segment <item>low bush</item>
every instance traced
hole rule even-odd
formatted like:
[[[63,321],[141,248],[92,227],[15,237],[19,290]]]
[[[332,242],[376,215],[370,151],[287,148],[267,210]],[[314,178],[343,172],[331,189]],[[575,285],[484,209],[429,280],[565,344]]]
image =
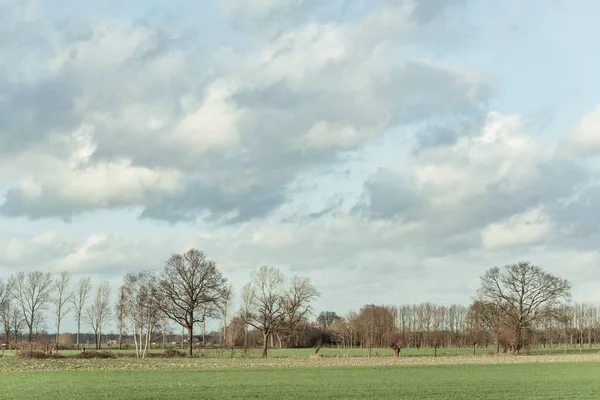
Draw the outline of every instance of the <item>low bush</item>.
[[[50,354],[45,352],[39,351],[33,351],[25,350],[23,351],[19,351],[17,352],[17,356],[21,358],[40,359],[58,359],[63,358],[65,357],[59,354]]]
[[[101,359],[116,358],[114,354],[114,353],[109,352],[105,351],[87,351],[85,352],[81,352],[78,356],[78,358],[87,359]]]

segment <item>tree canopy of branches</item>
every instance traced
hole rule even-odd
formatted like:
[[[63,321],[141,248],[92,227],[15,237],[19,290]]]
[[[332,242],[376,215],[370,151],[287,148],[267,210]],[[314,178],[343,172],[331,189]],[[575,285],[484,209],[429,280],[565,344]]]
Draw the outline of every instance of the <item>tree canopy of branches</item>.
[[[154,276],[151,272],[143,271],[136,274],[128,274],[124,277],[124,281],[120,292],[121,296],[119,300],[120,307],[118,311],[122,312],[124,319],[130,322],[132,329],[137,358],[145,358],[149,347],[154,330],[157,328],[161,314],[155,296],[155,281]]]
[[[67,306],[71,298],[72,294],[69,287],[71,278],[69,272],[63,270],[59,275],[54,282],[55,296],[51,299],[55,307],[56,317],[56,332],[55,341],[56,351],[59,352],[59,342],[61,321],[70,310]]]
[[[71,301],[76,315],[77,331],[76,339],[77,349],[80,345],[81,321],[83,312],[86,301],[89,295],[91,288],[91,279],[88,277],[84,277],[79,279],[76,288],[75,288],[71,297]]]
[[[37,271],[31,271],[26,273],[22,272],[17,274],[14,282],[18,303],[21,308],[26,325],[28,329],[28,341],[32,342],[34,331],[40,328],[43,323],[43,313],[46,309],[51,298],[53,287],[53,281],[50,273],[44,273]]]
[[[100,349],[102,341],[101,342],[103,324],[110,315],[111,310],[110,305],[110,287],[108,281],[104,281],[98,288],[92,304],[87,307],[85,316],[88,323],[91,327],[94,333],[96,349]]]
[[[12,291],[13,291],[14,280],[10,279],[6,281],[0,279],[0,311],[6,308],[13,295]]]
[[[495,267],[487,271],[481,278],[481,285],[478,294],[481,301],[497,305],[504,315],[507,326],[513,331],[514,335],[513,351],[518,353],[524,345],[526,329],[534,322],[541,318],[570,297],[571,284],[565,279],[554,276],[544,271],[539,267],[527,262],[520,262],[512,265],[507,265],[502,268]]]
[[[202,309],[211,306],[221,309],[226,296],[227,292],[226,280],[218,269],[215,262],[208,260],[202,252],[196,249],[192,249],[183,254],[174,254],[168,260],[158,279],[155,292],[159,308],[166,316],[187,330],[188,334],[188,355],[192,356],[193,342],[193,328],[195,324],[204,322]]]
[[[263,266],[252,275],[251,282],[244,287],[242,293],[243,304],[240,315],[246,324],[251,326],[263,333],[263,358],[268,356],[268,340],[277,330],[283,328],[289,335],[310,311],[310,303],[320,295],[308,279],[295,277],[289,287],[285,287],[285,280],[283,274],[277,269],[271,266]]]
[[[335,312],[331,311],[323,311],[318,315],[317,319],[317,323],[323,328],[330,328],[335,321],[340,318]]]

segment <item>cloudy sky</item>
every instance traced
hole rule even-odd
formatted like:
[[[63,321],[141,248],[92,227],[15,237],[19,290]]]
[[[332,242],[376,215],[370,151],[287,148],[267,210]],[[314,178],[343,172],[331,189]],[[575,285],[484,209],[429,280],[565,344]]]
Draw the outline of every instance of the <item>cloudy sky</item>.
[[[399,304],[412,302],[467,303],[478,286],[479,276],[488,268],[526,259],[573,281],[574,300],[600,302],[600,177],[600,56],[597,51],[599,2],[556,0],[284,0],[158,1],[0,0],[0,276],[26,270],[60,271],[110,280],[116,288],[125,272],[162,268],[170,254],[196,247],[216,261],[238,291],[254,269],[263,264],[278,266],[288,275],[309,276],[323,293],[315,308],[343,313],[367,303]]]

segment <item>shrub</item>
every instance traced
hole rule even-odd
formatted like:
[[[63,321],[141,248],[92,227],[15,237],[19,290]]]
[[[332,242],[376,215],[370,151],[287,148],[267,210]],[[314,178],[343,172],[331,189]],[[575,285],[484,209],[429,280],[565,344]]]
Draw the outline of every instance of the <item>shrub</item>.
[[[115,358],[115,356],[113,353],[105,351],[87,351],[85,352],[81,352],[78,357],[84,359],[102,359]]]
[[[173,358],[186,357],[186,353],[182,351],[180,351],[173,349],[168,349],[170,350],[165,350],[161,356],[165,358]]]
[[[18,357],[22,358],[43,359],[60,359],[65,357],[59,354],[49,354],[45,352],[39,351],[33,351],[25,350],[23,351],[18,351],[17,353]]]

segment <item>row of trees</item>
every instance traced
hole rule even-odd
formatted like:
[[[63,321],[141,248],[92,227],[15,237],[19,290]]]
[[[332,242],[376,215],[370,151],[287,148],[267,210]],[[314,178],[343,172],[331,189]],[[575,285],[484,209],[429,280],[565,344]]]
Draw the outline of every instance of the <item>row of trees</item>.
[[[56,277],[39,272],[19,273],[0,285],[0,316],[7,339],[17,339],[20,331],[26,328],[28,340],[32,340],[35,331],[41,327],[42,317],[50,308],[54,311],[57,341],[60,334],[61,321],[73,310],[77,328],[76,342],[79,347],[82,321],[93,330],[97,349],[101,346],[102,331],[109,318],[114,316],[119,332],[119,344],[125,336],[132,337],[139,357],[145,357],[151,342],[159,335],[166,336],[170,322],[187,331],[188,355],[192,352],[195,327],[202,326],[203,344],[208,318],[221,320],[221,343],[230,347],[261,345],[266,358],[269,345],[283,347],[316,346],[327,345],[373,347],[390,346],[398,354],[403,347],[456,347],[494,344],[496,348],[517,353],[530,344],[583,343],[584,337],[590,345],[600,339],[600,309],[587,304],[569,305],[571,283],[526,262],[490,269],[481,278],[481,284],[472,304],[467,307],[460,305],[443,306],[430,303],[397,306],[367,305],[342,317],[333,312],[322,312],[314,322],[310,322],[311,304],[320,295],[308,278],[294,277],[289,283],[277,268],[265,266],[256,271],[242,290],[237,313],[232,310],[233,291],[214,261],[208,260],[202,252],[193,249],[185,253],[172,255],[161,272],[147,271],[126,275],[117,295],[116,305],[110,302],[110,285],[103,281],[93,293],[90,278],[83,278],[71,286],[71,276],[65,272]]]
[[[145,357],[150,344],[157,333],[166,334],[170,321],[187,331],[188,355],[192,353],[195,326],[202,325],[204,335],[208,318],[219,318],[223,323],[224,336],[232,313],[232,287],[219,271],[215,262],[209,259],[199,250],[192,249],[183,254],[174,254],[167,261],[163,271],[145,271],[126,275],[118,292],[116,305],[110,302],[111,288],[107,281],[102,282],[93,294],[90,277],[83,277],[73,286],[69,272],[62,272],[54,279],[51,274],[37,271],[21,272],[0,283],[0,316],[6,339],[12,338],[16,341],[22,331],[26,328],[28,341],[32,342],[35,333],[44,327],[44,318],[49,311],[53,311],[56,330],[56,347],[58,351],[61,323],[66,315],[73,311],[77,328],[76,344],[79,348],[82,321],[92,329],[95,338],[96,348],[100,348],[103,329],[109,319],[114,315],[121,339],[128,333],[133,337],[138,357]],[[242,290],[242,307],[238,315],[245,323],[246,338],[249,326],[262,333],[264,339],[263,356],[267,356],[268,342],[274,333],[293,332],[301,321],[305,321],[311,310],[311,303],[320,295],[308,278],[294,277],[288,285],[283,275],[277,268],[264,266],[254,273],[251,280]]]

